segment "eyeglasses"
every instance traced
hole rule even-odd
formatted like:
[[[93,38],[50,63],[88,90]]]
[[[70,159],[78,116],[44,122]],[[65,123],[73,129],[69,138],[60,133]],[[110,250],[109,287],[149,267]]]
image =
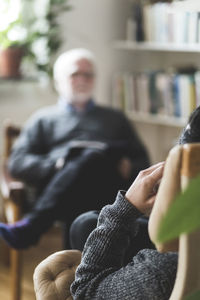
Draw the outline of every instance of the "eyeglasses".
[[[88,80],[89,80],[93,79],[95,74],[91,72],[75,72],[71,74],[71,76],[72,78],[83,77]]]

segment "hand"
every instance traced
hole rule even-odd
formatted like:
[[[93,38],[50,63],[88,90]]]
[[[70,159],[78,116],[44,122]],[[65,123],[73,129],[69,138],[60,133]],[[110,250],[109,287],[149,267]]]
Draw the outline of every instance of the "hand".
[[[129,158],[124,157],[124,158],[121,159],[118,164],[118,169],[121,175],[124,179],[129,179],[131,174],[132,164]]]
[[[63,157],[61,157],[57,159],[55,166],[56,170],[61,170],[63,167],[65,163],[65,158]]]
[[[157,192],[158,186],[163,174],[164,165],[164,161],[154,165],[140,172],[128,190],[125,195],[126,199],[131,203],[140,211],[144,214],[149,215],[151,211],[155,201],[155,196]]]

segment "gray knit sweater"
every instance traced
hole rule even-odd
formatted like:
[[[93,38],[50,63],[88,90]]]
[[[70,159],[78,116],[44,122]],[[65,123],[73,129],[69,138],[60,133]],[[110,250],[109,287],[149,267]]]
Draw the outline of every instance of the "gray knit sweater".
[[[145,249],[139,251],[137,255],[132,258],[128,264],[124,264],[130,243],[133,242],[137,229],[135,221],[141,214],[138,210],[125,199],[122,192],[119,192],[116,199],[115,203],[104,207],[100,214],[97,228],[90,234],[85,246],[81,263],[77,269],[75,279],[71,287],[72,294],[75,300],[93,300],[97,299],[112,300],[160,300],[169,299],[174,283],[177,265],[177,253],[171,253],[161,254],[155,250]]]

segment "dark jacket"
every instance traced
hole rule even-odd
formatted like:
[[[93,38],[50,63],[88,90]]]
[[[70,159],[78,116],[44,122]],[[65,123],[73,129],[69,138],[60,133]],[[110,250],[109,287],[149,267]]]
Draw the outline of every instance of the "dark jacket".
[[[119,111],[108,108],[95,105],[89,110],[83,113],[79,113],[74,110],[65,110],[57,105],[42,109],[37,112],[28,120],[14,146],[9,162],[9,170],[13,176],[20,179],[29,184],[36,186],[47,180],[56,172],[55,163],[59,157],[68,158],[71,150],[74,148],[74,141],[96,141],[101,142],[106,146],[102,148],[110,157],[114,161],[121,157],[126,156],[130,158],[132,162],[132,176],[135,177],[140,169],[146,168],[149,164],[149,159],[145,148],[141,141],[123,113]]]

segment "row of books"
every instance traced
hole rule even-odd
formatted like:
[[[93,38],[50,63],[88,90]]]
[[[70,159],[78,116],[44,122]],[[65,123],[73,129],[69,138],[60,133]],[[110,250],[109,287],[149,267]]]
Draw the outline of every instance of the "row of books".
[[[121,74],[121,73],[115,75],[113,81],[113,106],[125,111],[131,111],[154,114],[177,117],[178,118],[187,118],[196,107],[200,105],[200,71],[196,71],[195,73],[180,73],[157,71],[147,71],[149,72],[136,73],[132,74],[126,73]]]
[[[133,26],[135,30],[133,34],[133,40],[138,41],[143,41],[163,43],[200,43],[200,10],[190,10],[187,8],[181,9],[180,2],[177,5],[176,1],[171,3],[165,3],[145,4],[143,5],[138,3],[133,5],[133,12],[132,16]]]

